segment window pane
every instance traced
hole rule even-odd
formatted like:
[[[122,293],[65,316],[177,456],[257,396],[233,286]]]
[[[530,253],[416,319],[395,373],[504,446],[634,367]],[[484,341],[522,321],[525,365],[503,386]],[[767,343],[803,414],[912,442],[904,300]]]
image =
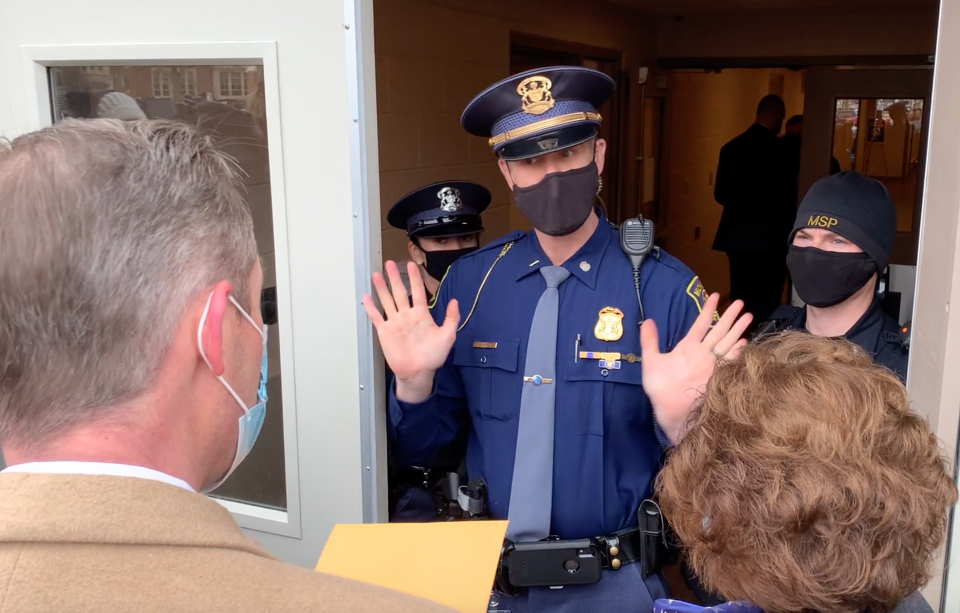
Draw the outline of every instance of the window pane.
[[[207,132],[241,167],[263,265],[265,296],[275,295],[276,280],[268,151],[262,66],[219,67],[209,66],[54,67],[50,69],[55,123],[67,118],[115,117],[120,119],[167,118],[185,122]],[[266,419],[256,445],[250,455],[214,495],[221,498],[285,510],[286,502],[282,398],[278,324],[268,316],[276,312],[274,298],[264,310],[265,323],[269,324],[269,359],[268,398]],[[232,97],[229,101],[217,101],[218,95],[225,88]],[[108,81],[124,88],[99,87]],[[236,406],[238,420],[241,410]]]
[[[855,156],[855,149],[853,145],[856,133],[859,108],[859,100],[853,99],[838,99],[835,118],[833,157],[837,160],[841,171],[852,170]]]
[[[839,162],[840,170],[853,170],[881,181],[887,188],[896,207],[898,232],[912,232],[919,191],[918,186],[922,151],[923,99],[846,99],[837,101],[834,140],[834,156]]]

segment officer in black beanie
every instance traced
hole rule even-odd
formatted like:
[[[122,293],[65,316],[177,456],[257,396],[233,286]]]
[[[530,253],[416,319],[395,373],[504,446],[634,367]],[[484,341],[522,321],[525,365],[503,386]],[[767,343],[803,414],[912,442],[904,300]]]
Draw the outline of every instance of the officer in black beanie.
[[[781,306],[758,330],[758,335],[789,329],[805,330],[819,336],[844,337],[869,351],[878,362],[894,371],[904,381],[906,377],[908,353],[900,341],[900,324],[885,313],[876,295],[878,277],[888,266],[896,233],[896,211],[886,187],[882,183],[854,172],[843,172],[820,180],[813,185],[801,203],[791,236],[787,264],[797,293],[806,307]]]

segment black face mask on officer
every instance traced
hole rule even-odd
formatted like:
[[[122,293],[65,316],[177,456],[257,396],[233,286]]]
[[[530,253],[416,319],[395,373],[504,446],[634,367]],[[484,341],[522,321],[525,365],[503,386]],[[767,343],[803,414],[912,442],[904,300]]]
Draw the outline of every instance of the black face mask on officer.
[[[848,299],[865,286],[877,271],[876,263],[865,253],[843,253],[826,251],[811,247],[790,246],[786,261],[787,266],[798,295],[803,302],[813,307],[824,308],[836,305]]]
[[[431,251],[426,251],[421,248],[425,258],[425,262],[423,266],[429,276],[439,281],[443,279],[449,267],[458,259],[463,256],[476,251],[478,247],[468,247],[455,250]]]
[[[593,160],[589,165],[578,169],[548,174],[537,184],[527,187],[514,186],[513,191],[516,205],[534,228],[550,236],[566,236],[580,228],[587,219],[593,209],[593,198],[598,193],[599,175],[597,163]]]

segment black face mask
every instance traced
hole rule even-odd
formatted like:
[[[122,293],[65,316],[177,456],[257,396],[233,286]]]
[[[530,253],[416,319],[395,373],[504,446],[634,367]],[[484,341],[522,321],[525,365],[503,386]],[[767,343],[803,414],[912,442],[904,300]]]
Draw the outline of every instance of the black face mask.
[[[438,281],[442,280],[450,265],[458,259],[463,256],[476,251],[477,247],[469,247],[457,250],[437,251],[423,251],[426,261],[424,268],[429,275]]]
[[[536,229],[550,236],[565,236],[579,229],[587,219],[593,209],[593,197],[597,194],[599,183],[598,167],[594,161],[587,166],[570,171],[547,174],[538,184],[523,188],[514,186],[513,190],[515,202],[522,213]]]
[[[811,306],[822,308],[831,307],[844,301],[863,288],[877,271],[875,262],[865,253],[841,253],[824,251],[816,248],[790,246],[786,261],[787,265],[798,295],[803,302]]]

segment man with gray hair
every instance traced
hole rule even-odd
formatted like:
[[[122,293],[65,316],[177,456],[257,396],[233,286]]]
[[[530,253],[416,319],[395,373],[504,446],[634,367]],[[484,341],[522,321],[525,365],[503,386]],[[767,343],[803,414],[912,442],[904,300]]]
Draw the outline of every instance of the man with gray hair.
[[[0,416],[0,440],[8,467],[0,475],[0,597],[6,611],[252,612],[257,611],[447,611],[422,600],[284,564],[249,544],[227,511],[206,496],[229,476],[252,448],[265,414],[266,335],[259,308],[262,275],[250,214],[240,194],[235,166],[193,127],[168,121],[75,120],[20,137],[0,150]]]

